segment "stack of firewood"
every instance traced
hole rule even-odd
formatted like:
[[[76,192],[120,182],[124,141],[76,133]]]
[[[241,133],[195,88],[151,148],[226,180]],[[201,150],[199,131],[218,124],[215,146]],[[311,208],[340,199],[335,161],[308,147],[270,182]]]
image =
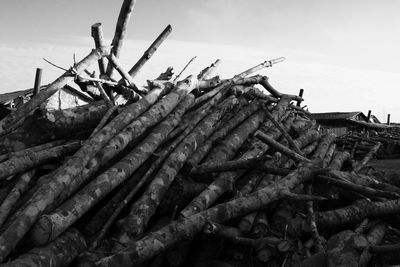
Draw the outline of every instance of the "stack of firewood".
[[[379,245],[383,242],[394,243],[398,240],[397,214],[400,210],[400,189],[381,178],[359,173],[379,149],[379,143],[369,147],[367,153],[355,161],[348,150],[336,144],[336,137],[327,131],[321,130],[300,106],[302,97],[281,93],[273,88],[266,77],[253,74],[282,60],[266,61],[229,79],[211,76],[219,61],[206,68],[198,75],[180,79],[180,73],[174,79],[171,68],[141,88],[133,83],[133,77],[149,58],[171,30],[169,25],[128,73],[117,62],[127,22],[135,1],[124,0],[111,51],[105,49],[99,24],[95,24],[93,34],[97,48],[84,59],[18,109],[0,121],[0,261],[2,266],[260,266],[360,266],[397,259],[379,256],[383,252],[399,249],[399,245]],[[40,104],[70,81],[99,100],[85,106],[55,111],[41,110]],[[88,66],[98,61],[101,78],[84,72]],[[123,95],[128,101],[123,105],[116,105],[114,100],[117,95]],[[118,83],[111,77],[114,69],[123,77]]]

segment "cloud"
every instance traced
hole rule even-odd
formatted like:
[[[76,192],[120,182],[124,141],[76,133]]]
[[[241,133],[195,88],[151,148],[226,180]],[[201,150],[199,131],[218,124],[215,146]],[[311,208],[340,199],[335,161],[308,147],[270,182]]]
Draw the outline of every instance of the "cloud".
[[[381,121],[386,121],[386,114],[391,112],[393,121],[400,121],[400,110],[396,98],[400,81],[399,75],[390,72],[367,70],[336,65],[320,64],[319,57],[324,55],[296,50],[280,49],[266,45],[262,48],[232,45],[218,45],[206,43],[166,40],[137,76],[135,80],[140,84],[144,84],[147,79],[155,78],[169,66],[173,66],[178,73],[192,56],[199,56],[183,75],[198,74],[200,70],[209,65],[218,58],[223,60],[218,72],[223,78],[228,78],[268,59],[283,56],[287,57],[286,61],[268,69],[262,70],[261,74],[269,76],[271,84],[279,90],[286,93],[297,94],[300,87],[305,89],[305,102],[311,111],[317,112],[332,111],[362,111],[366,113],[370,108]],[[92,41],[88,38],[80,38],[74,37],[67,40],[61,38],[48,43],[26,43],[18,47],[0,46],[0,52],[3,56],[0,66],[2,77],[0,81],[0,93],[30,88],[33,86],[35,71],[36,66],[43,68],[43,84],[50,83],[64,72],[44,63],[42,56],[59,65],[68,68],[72,63],[72,56],[75,52],[79,60],[89,53],[93,45]],[[124,45],[120,61],[125,68],[129,69],[143,53],[151,42],[146,40],[127,40]]]

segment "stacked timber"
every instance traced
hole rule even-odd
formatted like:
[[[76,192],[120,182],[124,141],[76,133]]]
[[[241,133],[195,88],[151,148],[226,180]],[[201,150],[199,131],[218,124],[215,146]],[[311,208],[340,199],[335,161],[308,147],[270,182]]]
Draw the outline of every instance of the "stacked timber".
[[[336,137],[310,120],[308,112],[299,107],[303,99],[299,96],[282,93],[271,86],[267,77],[256,73],[283,60],[268,60],[229,79],[221,79],[211,74],[219,64],[218,60],[198,74],[181,79],[182,71],[174,78],[171,67],[141,89],[132,79],[171,31],[171,26],[167,27],[133,67],[127,72],[118,62],[126,26],[135,3],[131,0],[124,0],[110,51],[105,47],[100,23],[92,26],[96,48],[85,58],[19,108],[0,120],[0,266],[266,266],[365,266],[369,264],[396,263],[396,253],[386,253],[399,250],[398,213],[400,209],[400,189],[381,176],[366,175],[361,173],[380,148],[381,143],[372,143],[362,157],[355,158],[348,148],[338,143]],[[40,109],[41,103],[69,83],[74,83],[93,97],[94,101],[85,106],[55,111]],[[92,63],[98,63],[100,77],[86,71]],[[115,99],[119,94],[126,98],[126,105],[116,105]],[[116,71],[122,78],[117,82],[114,77]]]

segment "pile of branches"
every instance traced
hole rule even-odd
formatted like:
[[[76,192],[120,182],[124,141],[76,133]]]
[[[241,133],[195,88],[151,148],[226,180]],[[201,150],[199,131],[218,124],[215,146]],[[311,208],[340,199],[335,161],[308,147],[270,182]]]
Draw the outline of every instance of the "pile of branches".
[[[395,243],[399,236],[396,227],[400,190],[383,178],[359,174],[380,147],[378,142],[359,160],[354,160],[348,151],[337,148],[335,136],[317,126],[300,106],[302,97],[282,93],[272,88],[267,77],[253,74],[282,60],[266,61],[231,78],[223,80],[212,75],[218,61],[197,75],[181,79],[179,74],[173,80],[171,69],[149,82],[147,88],[138,88],[132,79],[171,29],[167,28],[129,72],[125,72],[117,61],[127,23],[135,1],[124,0],[111,51],[99,42],[101,34],[94,34],[97,48],[25,104],[0,121],[0,261],[2,266],[245,266],[253,265],[288,266],[364,266],[384,260],[380,253],[399,249],[399,244],[379,246],[383,242]],[[100,92],[101,99],[87,105],[67,110],[49,111],[40,109],[40,104],[71,81],[88,91],[94,87]],[[98,61],[101,77],[83,76],[88,66]],[[127,93],[129,100],[126,105],[116,106],[113,99],[117,94]],[[119,83],[112,78],[113,70],[117,70],[123,78]],[[107,58],[110,66],[104,66]]]
[[[353,158],[357,158],[358,159],[363,157],[375,146],[379,145],[379,147],[376,147],[377,158],[379,159],[396,158],[400,158],[400,136],[388,133],[388,132],[365,131],[363,132],[350,132],[347,134],[343,135],[338,138],[338,145],[344,149],[350,151]]]

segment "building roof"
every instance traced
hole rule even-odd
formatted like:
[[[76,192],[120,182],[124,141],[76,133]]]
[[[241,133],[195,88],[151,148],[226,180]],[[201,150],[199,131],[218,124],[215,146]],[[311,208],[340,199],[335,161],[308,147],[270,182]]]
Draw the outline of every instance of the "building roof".
[[[33,88],[29,89],[23,90],[18,91],[1,94],[0,95],[0,104],[6,104],[11,101],[21,96],[24,96],[31,95],[33,91]],[[90,102],[94,100],[89,96],[83,93],[68,85],[67,85],[65,86],[64,86],[63,90],[70,92],[70,93],[79,97],[85,101]],[[41,90],[46,88],[48,86],[46,85],[42,86],[41,85]]]
[[[367,117],[360,111],[355,111],[353,112],[337,112],[317,113],[313,113],[311,114],[311,118],[317,120],[356,120],[367,121]]]

